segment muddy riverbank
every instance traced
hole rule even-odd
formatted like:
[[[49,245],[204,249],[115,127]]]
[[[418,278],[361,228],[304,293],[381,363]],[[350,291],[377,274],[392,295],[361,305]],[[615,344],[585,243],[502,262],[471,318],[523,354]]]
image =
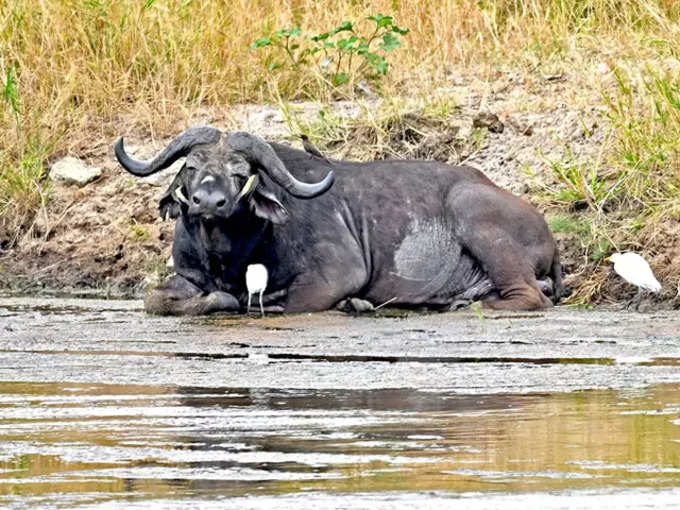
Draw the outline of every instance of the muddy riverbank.
[[[525,104],[537,104],[542,94],[518,88],[510,95],[492,95],[484,108],[496,112],[505,127],[500,133],[474,126],[480,111],[481,84],[471,83],[454,87],[451,92],[460,102],[452,116],[432,117],[420,103],[406,104],[402,113],[379,128],[366,120],[381,109],[381,102],[337,102],[324,108],[315,103],[289,104],[292,122],[280,108],[266,105],[243,105],[227,110],[198,111],[190,123],[214,125],[224,130],[246,130],[272,140],[299,146],[298,130],[321,131],[328,115],[337,121],[344,138],[328,141],[324,151],[334,158],[359,160],[393,158],[421,158],[479,167],[491,180],[539,207],[555,229],[567,287],[589,295],[598,304],[629,300],[636,290],[615,275],[608,264],[585,253],[582,228],[589,220],[582,218],[566,226],[552,223],[551,217],[563,215],[564,211],[545,209],[545,190],[557,185],[555,170],[550,163],[565,158],[588,161],[600,154],[607,127],[599,108],[569,108],[564,104],[544,106],[540,111],[525,112]],[[50,184],[49,201],[19,229],[12,218],[0,218],[0,289],[26,294],[46,291],[94,292],[98,295],[137,298],[173,271],[169,264],[175,222],[160,220],[157,203],[182,161],[157,175],[139,180],[126,173],[114,159],[113,138],[98,142],[81,161],[102,171],[100,177],[83,187],[57,180]],[[639,238],[640,246],[656,253],[649,261],[663,284],[663,291],[654,297],[653,307],[678,308],[680,299],[676,294],[679,255],[677,222],[669,221],[647,238]],[[159,139],[137,129],[120,128],[132,156],[149,160],[186,126],[178,125],[176,130]],[[559,97],[564,91],[564,83],[546,84],[543,92]],[[586,292],[581,288],[588,279],[595,287]],[[501,89],[507,85],[502,78],[498,85]]]
[[[5,380],[120,383],[222,387],[225,382],[218,374],[227,369],[229,387],[306,388],[313,382],[315,388],[446,388],[464,393],[493,392],[562,391],[639,386],[665,382],[680,382],[680,315],[671,311],[652,314],[558,309],[540,313],[504,313],[468,310],[463,312],[422,314],[388,310],[373,316],[354,317],[338,312],[264,317],[220,316],[193,318],[146,317],[140,301],[31,298],[5,298],[0,301],[3,336],[0,345],[6,367],[0,367],[0,377]],[[87,366],[89,370],[73,371],[73,366]],[[498,370],[498,363],[510,365]]]

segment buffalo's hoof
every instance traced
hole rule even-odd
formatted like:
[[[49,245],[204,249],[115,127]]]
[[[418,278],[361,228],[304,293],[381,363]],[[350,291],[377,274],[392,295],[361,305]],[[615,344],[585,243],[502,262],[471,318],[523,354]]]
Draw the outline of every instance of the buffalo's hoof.
[[[240,303],[233,295],[220,291],[215,291],[208,294],[205,299],[208,313],[223,312],[235,312],[240,310]]]
[[[469,299],[456,299],[449,305],[448,310],[449,311],[456,311],[469,306],[473,302]]]
[[[366,313],[375,311],[373,304],[368,301],[362,299],[356,298],[348,298],[339,302],[336,308],[341,311],[348,313]]]

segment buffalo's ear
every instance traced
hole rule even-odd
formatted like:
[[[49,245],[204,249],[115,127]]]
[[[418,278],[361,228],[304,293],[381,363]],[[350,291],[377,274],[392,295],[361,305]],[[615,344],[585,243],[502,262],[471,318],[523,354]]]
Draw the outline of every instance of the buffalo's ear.
[[[181,210],[180,205],[174,198],[171,191],[169,189],[161,198],[159,202],[159,213],[162,220],[164,221],[169,218],[176,219],[180,214]]]
[[[270,192],[260,187],[253,192],[249,200],[252,209],[256,216],[270,221],[275,224],[283,224],[289,219],[289,213],[277,198]]]
[[[182,180],[181,176],[183,169],[183,167],[175,176],[171,183],[159,200],[159,211],[161,219],[164,221],[168,218],[176,219],[181,214],[181,207],[179,202],[179,198],[176,193],[177,189],[182,187]]]

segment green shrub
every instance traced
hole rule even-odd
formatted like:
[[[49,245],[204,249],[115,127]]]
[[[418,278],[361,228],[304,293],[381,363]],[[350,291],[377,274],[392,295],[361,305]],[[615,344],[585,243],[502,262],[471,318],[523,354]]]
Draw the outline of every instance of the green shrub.
[[[388,73],[389,65],[386,55],[401,46],[401,37],[409,33],[409,29],[395,25],[392,16],[378,14],[364,18],[374,23],[367,29],[364,24],[346,20],[329,31],[306,37],[299,26],[279,30],[267,36],[259,38],[251,44],[250,49],[269,48],[270,52],[265,60],[268,70],[272,72],[281,69],[287,69],[298,73],[303,68],[311,69],[332,87],[339,87],[346,84],[355,84],[359,79],[377,80]],[[281,60],[282,54],[288,60],[288,67]]]

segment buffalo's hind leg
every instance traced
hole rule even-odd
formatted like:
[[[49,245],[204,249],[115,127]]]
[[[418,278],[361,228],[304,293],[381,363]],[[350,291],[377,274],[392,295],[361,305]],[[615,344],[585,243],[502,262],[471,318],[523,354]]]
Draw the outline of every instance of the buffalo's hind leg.
[[[241,309],[238,300],[230,294],[221,291],[217,291],[206,294],[188,280],[179,275],[174,275],[160,286],[147,291],[144,302],[146,312],[153,315],[203,315],[218,312],[237,312]]]
[[[521,246],[498,226],[491,224],[486,224],[466,233],[466,239],[463,239],[464,246],[480,261],[497,289],[498,295],[482,301],[485,306],[493,309],[514,310],[535,310],[553,307],[552,301],[542,292],[536,279],[534,267],[528,261],[529,257],[528,250]]]
[[[489,308],[503,310],[538,310],[553,307],[552,300],[542,291],[548,289],[540,289],[535,279],[533,279],[533,271],[523,272],[526,273],[515,280],[507,280],[499,279],[498,289],[498,297],[488,299],[483,301],[483,305]]]
[[[375,306],[370,302],[366,300],[354,297],[348,298],[342,300],[336,305],[336,309],[343,312],[357,314],[373,312],[376,310]]]

